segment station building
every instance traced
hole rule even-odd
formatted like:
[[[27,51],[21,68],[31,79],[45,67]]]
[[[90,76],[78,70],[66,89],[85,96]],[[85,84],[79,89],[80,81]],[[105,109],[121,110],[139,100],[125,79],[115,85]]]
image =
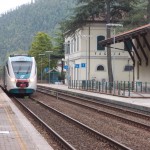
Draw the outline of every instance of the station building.
[[[99,42],[106,39],[106,23],[104,22],[98,22],[94,21],[96,22],[89,22],[81,28],[78,28],[74,33],[65,35],[65,64],[67,76],[66,77],[67,81],[70,80],[78,80],[76,81],[85,80],[95,80],[101,82],[103,82],[108,81],[108,77],[107,56],[107,41],[104,45],[106,46],[100,46]],[[112,37],[111,50],[112,66],[114,81],[126,81],[133,80],[133,64],[131,60],[130,54],[126,50],[124,43],[113,43]],[[113,28],[109,29],[112,31],[112,36],[113,36],[115,32]]]

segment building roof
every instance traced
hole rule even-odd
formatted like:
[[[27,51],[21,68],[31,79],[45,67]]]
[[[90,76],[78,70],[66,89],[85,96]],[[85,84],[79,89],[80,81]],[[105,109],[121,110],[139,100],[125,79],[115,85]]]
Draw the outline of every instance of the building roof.
[[[150,29],[150,24],[148,24],[128,31],[126,32],[121,33],[115,36],[114,38],[114,36],[105,40],[99,42],[99,44],[104,46],[113,44],[114,43],[114,39],[115,37],[115,43],[121,42],[129,38],[133,39],[134,38],[140,34],[140,35],[143,34],[147,33]]]
[[[74,30],[70,29],[69,29],[62,34],[67,37],[75,33],[75,31],[83,27],[84,26],[97,23],[106,24],[106,21],[105,20],[101,20],[95,19],[97,20],[85,20],[82,22],[81,23],[79,26],[74,26],[76,27],[72,29]]]

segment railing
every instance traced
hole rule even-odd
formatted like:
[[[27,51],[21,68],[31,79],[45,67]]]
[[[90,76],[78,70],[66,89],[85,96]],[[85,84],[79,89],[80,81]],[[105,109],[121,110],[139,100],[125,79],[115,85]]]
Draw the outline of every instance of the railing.
[[[89,81],[83,80],[82,81],[76,80],[73,80],[69,81],[69,88],[82,90],[95,92],[108,94],[122,96],[130,97],[131,96],[134,94],[139,93],[149,93],[150,95],[150,83],[146,82],[138,82],[120,81],[119,83],[119,81],[111,83],[109,82],[101,82],[93,80],[87,80]]]

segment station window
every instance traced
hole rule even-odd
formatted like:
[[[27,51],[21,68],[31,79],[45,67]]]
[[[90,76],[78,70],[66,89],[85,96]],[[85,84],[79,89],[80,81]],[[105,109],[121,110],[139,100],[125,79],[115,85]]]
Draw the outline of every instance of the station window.
[[[68,41],[65,45],[65,54],[70,54],[70,41]]]
[[[71,48],[70,53],[73,53],[73,41],[72,39],[70,44],[71,46],[70,45]]]
[[[79,51],[79,36],[77,36],[77,51]]]
[[[74,52],[76,52],[76,38],[74,38]]]
[[[97,67],[97,71],[104,71],[104,66],[100,65]]]
[[[105,50],[105,46],[104,48],[103,46],[99,44],[100,41],[105,40],[105,36],[104,36],[100,35],[102,36],[97,36],[97,50]]]

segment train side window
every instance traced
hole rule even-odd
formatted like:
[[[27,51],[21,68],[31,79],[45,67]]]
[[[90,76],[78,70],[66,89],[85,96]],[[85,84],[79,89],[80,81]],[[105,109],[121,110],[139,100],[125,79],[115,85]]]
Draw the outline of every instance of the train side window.
[[[9,71],[8,63],[6,63],[6,66],[8,74],[10,74]]]

